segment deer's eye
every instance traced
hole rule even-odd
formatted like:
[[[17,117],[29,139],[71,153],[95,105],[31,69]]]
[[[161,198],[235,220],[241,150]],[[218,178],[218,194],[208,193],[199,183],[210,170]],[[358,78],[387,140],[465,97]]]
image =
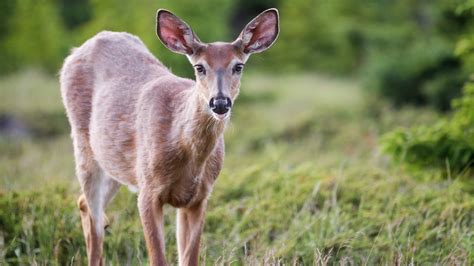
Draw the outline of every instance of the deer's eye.
[[[240,74],[242,71],[244,67],[244,64],[240,63],[238,63],[233,67],[232,72],[235,74]]]
[[[206,70],[204,66],[200,64],[198,64],[194,66],[196,70],[199,74],[204,75],[206,74]]]

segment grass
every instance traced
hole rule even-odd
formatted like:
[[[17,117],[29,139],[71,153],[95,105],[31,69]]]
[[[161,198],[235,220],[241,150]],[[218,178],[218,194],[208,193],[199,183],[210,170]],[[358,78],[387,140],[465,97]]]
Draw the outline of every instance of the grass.
[[[380,135],[394,128],[435,121],[439,116],[430,110],[408,108],[393,111],[387,104],[364,93],[355,80],[343,80],[311,74],[292,76],[271,76],[267,74],[244,75],[241,98],[237,101],[231,124],[226,133],[226,160],[223,172],[217,182],[209,205],[202,243],[201,262],[206,265],[283,264],[317,265],[330,264],[459,264],[470,265],[474,263],[474,199],[472,185],[455,177],[447,179],[440,170],[414,171],[390,161],[380,153],[378,143]],[[18,140],[2,137],[0,142],[0,264],[83,265],[86,259],[79,214],[74,204],[80,191],[74,177],[72,153],[67,123],[64,119],[56,79],[31,70],[0,79],[0,91],[5,97],[0,103],[0,110],[21,119],[34,130],[30,137]],[[111,224],[106,236],[105,253],[107,264],[134,265],[147,264],[144,241],[136,207],[136,195],[122,189],[107,211]],[[175,210],[166,207],[166,236],[168,260],[175,264],[177,259],[175,239]]]

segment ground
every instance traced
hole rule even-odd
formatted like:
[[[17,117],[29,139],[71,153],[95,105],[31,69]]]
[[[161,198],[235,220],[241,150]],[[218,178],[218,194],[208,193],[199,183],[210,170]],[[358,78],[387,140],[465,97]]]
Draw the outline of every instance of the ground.
[[[412,169],[392,160],[380,151],[380,137],[393,128],[433,122],[439,115],[427,109],[404,108],[396,110],[364,89],[357,80],[334,78],[311,73],[293,75],[251,74],[244,75],[240,97],[235,104],[232,120],[226,132],[226,156],[224,169],[218,180],[209,203],[202,243],[201,262],[206,265],[283,264],[317,265],[330,264],[461,264],[470,265],[474,263],[474,190],[472,184],[457,176],[447,176],[445,171],[434,169]],[[80,191],[74,176],[74,166],[69,131],[60,98],[57,78],[34,70],[28,70],[0,79],[0,112],[3,123],[0,143],[0,264],[83,265],[86,260],[79,215],[75,203]],[[136,206],[136,195],[123,188],[107,211],[111,223],[106,233],[105,255],[107,264],[134,265],[147,264],[145,246]],[[166,230],[167,256],[170,262],[176,263],[175,209],[166,208]],[[18,139],[5,136],[11,128],[5,126],[7,119],[23,137]]]

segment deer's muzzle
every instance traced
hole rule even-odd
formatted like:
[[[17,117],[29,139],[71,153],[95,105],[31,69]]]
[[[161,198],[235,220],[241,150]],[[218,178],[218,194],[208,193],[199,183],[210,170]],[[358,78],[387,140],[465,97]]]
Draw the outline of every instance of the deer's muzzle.
[[[214,113],[221,115],[225,114],[231,109],[232,103],[230,98],[226,97],[214,97],[210,99],[209,106]]]

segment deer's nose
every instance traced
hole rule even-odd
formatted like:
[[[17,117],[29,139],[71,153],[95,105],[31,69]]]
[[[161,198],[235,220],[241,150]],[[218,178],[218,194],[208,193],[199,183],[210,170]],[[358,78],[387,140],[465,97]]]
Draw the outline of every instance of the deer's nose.
[[[227,113],[230,109],[232,105],[231,99],[227,97],[214,97],[210,99],[209,106],[214,113],[221,115]]]

